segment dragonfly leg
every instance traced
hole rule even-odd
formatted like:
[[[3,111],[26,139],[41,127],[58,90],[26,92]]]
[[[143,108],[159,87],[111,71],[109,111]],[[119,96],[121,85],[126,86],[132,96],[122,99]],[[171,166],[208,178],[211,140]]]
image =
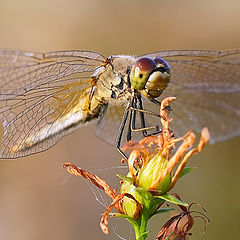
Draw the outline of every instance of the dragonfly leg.
[[[131,107],[130,109],[134,111],[138,111],[137,112],[141,113],[145,114],[144,113],[159,117],[160,117],[160,115],[153,112],[142,109],[135,108]]]
[[[161,102],[155,99],[149,99],[149,100],[160,107],[161,106]],[[167,105],[165,109],[168,110],[169,114],[172,110],[172,109],[170,105],[168,105],[168,107]]]
[[[137,99],[133,99],[132,105],[130,108],[129,126],[128,128],[127,141],[131,140],[132,136],[132,132],[142,132],[143,136],[146,136],[151,135],[147,133],[147,131],[153,129],[157,129],[157,132],[159,132],[159,127],[157,126],[146,127],[145,122],[144,113],[153,115],[159,117],[161,116],[152,112],[141,109],[139,109],[143,107],[140,104],[140,108],[137,108]],[[140,116],[141,126],[140,128],[136,128],[136,113],[139,112]]]
[[[159,125],[152,126],[148,127],[146,127],[145,116],[145,114],[147,114],[155,116],[161,118],[160,114],[155,113],[150,111],[144,110],[143,107],[141,96],[140,94],[137,99],[138,99],[139,106],[136,105],[136,104],[130,109],[134,112],[133,117],[131,129],[132,132],[139,132],[141,131],[144,137],[158,134],[162,132],[159,126]],[[135,126],[136,118],[136,112],[139,112],[141,124],[141,126],[140,128],[136,128]],[[161,106],[161,102],[155,99],[149,99],[150,101],[159,106]],[[165,107],[168,110],[169,114],[172,110],[170,106]],[[148,130],[153,130],[151,129],[156,129],[156,131],[155,132],[147,133]]]
[[[155,134],[161,133],[161,131],[158,125],[147,127],[143,124],[142,123],[140,128],[136,128],[135,124],[135,120],[133,118],[131,126],[131,132],[142,132],[142,133],[144,137],[152,135],[157,135]],[[151,133],[152,134],[148,134],[147,131],[151,130],[155,129],[156,129],[156,131]],[[136,112],[135,109],[134,112]]]
[[[124,130],[125,129],[128,117],[130,108],[130,104],[129,103],[125,111],[122,122],[119,129],[116,140],[116,147],[117,149],[120,153],[125,159],[128,159],[127,155],[121,150],[121,143]],[[128,134],[129,136],[129,133]]]
[[[147,127],[146,125],[145,118],[145,114],[148,114],[159,117],[160,119],[160,115],[150,111],[144,110],[143,108],[141,96],[140,94],[137,99],[138,101],[138,107],[135,100],[135,104],[133,104],[130,110],[133,112],[133,117],[131,123],[132,121],[131,127],[131,131],[134,132],[142,132],[143,136],[145,137],[151,135],[156,134],[160,132],[159,127],[160,126],[153,126]],[[136,128],[136,115],[137,111],[139,113],[140,117],[141,126],[140,128]],[[156,130],[156,132],[149,134],[148,134],[147,130],[157,129]],[[159,103],[159,104],[161,103],[156,100],[158,102],[155,104]]]
[[[117,149],[125,159],[127,159],[127,155],[121,150],[121,144],[124,131],[126,127],[126,125],[128,125],[127,132],[127,139],[125,140],[130,141],[132,138],[132,132],[141,132],[143,136],[144,137],[161,133],[161,129],[160,129],[159,125],[151,126],[150,127],[146,126],[145,115],[146,114],[152,115],[161,118],[160,114],[155,113],[150,111],[144,110],[143,107],[142,103],[141,96],[136,97],[138,98],[133,98],[131,102],[128,104],[124,114],[122,122],[120,126],[116,140],[116,147]],[[136,121],[137,113],[139,113],[140,117],[140,128],[136,128]],[[156,100],[155,99],[154,103],[158,105],[162,104]],[[152,130],[155,129],[155,131],[150,133],[147,131]],[[168,110],[171,111],[171,108]],[[129,120],[128,122],[128,118],[129,116]]]
[[[153,98],[150,98],[149,100],[160,107],[161,106],[161,102]]]

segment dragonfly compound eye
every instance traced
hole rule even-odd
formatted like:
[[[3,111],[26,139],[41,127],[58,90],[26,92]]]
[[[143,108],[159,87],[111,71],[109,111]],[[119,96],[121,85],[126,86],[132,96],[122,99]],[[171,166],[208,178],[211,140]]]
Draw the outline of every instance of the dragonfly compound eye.
[[[168,63],[163,59],[159,57],[155,57],[157,58],[154,58],[155,63],[156,61],[157,69],[158,69],[163,72],[165,71],[170,74],[170,67]]]
[[[139,90],[143,90],[149,77],[151,73],[156,67],[156,62],[150,58],[144,57],[137,59],[133,66],[131,70],[130,77],[130,81],[133,88]]]
[[[170,68],[167,62],[161,58],[155,58],[154,61],[156,62],[156,66],[152,72],[151,72],[147,82],[146,83],[144,91],[145,91],[145,95],[147,95],[147,97],[154,98],[159,97],[164,89],[166,88],[170,80]]]

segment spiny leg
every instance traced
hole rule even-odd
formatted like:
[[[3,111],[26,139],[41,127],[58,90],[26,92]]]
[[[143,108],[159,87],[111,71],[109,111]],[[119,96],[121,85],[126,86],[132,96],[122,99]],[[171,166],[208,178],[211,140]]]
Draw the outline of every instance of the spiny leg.
[[[151,135],[155,135],[161,133],[161,130],[158,125],[153,126],[149,127],[146,127],[145,114],[147,114],[155,116],[160,118],[161,116],[160,115],[150,111],[145,110],[144,111],[141,97],[140,95],[138,96],[133,98],[128,104],[125,111],[118,133],[116,141],[116,146],[118,150],[125,159],[127,159],[127,155],[121,150],[121,143],[124,131],[125,128],[127,123],[128,117],[129,115],[129,122],[127,132],[127,141],[131,140],[132,138],[132,132],[142,132],[143,136],[145,137]],[[140,117],[141,127],[137,129],[136,126],[136,115],[138,111]],[[154,99],[153,103],[159,106],[162,104],[158,101]],[[148,134],[147,130],[157,129],[156,130],[156,131],[149,134]],[[171,107],[169,107],[169,111],[171,111]]]
[[[140,111],[139,114],[140,114],[141,128],[146,128],[145,117],[144,118],[144,113]],[[142,98],[140,94],[138,97],[139,106],[139,110],[143,110]],[[144,137],[147,135],[147,131],[145,130],[143,130],[142,133]]]
[[[138,100],[138,107],[136,103],[132,106],[130,110],[133,111],[133,116],[134,116],[132,120],[131,131],[134,132],[142,132],[143,136],[146,137],[144,136],[154,135],[159,133],[162,131],[160,131],[158,126],[153,126],[147,127],[146,124],[145,118],[145,114],[154,115],[152,116],[160,117],[160,115],[150,111],[144,110],[143,107],[141,96],[140,94],[136,100]],[[136,112],[138,112],[140,117],[141,126],[140,128],[136,128]],[[151,129],[156,129],[156,131],[150,134],[147,133],[148,130],[153,130]],[[159,103],[157,100],[156,101]]]
[[[116,140],[116,147],[117,149],[124,158],[126,159],[128,158],[126,154],[122,151],[120,147],[121,147],[122,136],[125,128],[126,126],[127,121],[131,105],[132,105],[132,101],[129,103],[128,103],[127,107],[126,107],[124,115],[120,126],[118,132]]]

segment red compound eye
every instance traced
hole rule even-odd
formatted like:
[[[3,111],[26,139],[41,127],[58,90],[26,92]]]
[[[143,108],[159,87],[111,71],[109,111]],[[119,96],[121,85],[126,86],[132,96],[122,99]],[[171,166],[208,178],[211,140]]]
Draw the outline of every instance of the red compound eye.
[[[156,62],[150,58],[144,57],[137,59],[134,65],[134,66],[139,68],[140,70],[141,71],[148,72],[153,70],[156,66]]]

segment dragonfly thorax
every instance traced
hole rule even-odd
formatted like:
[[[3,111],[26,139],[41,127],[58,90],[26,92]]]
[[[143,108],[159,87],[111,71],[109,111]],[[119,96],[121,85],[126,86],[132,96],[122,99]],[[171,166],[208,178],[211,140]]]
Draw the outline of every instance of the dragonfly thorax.
[[[101,97],[102,100],[109,101],[115,99],[129,100],[132,95],[134,90],[131,86],[129,80],[129,71],[130,67],[134,64],[135,58],[131,56],[123,56],[112,56],[107,59],[107,64],[96,70],[95,74],[96,76],[97,95]]]

